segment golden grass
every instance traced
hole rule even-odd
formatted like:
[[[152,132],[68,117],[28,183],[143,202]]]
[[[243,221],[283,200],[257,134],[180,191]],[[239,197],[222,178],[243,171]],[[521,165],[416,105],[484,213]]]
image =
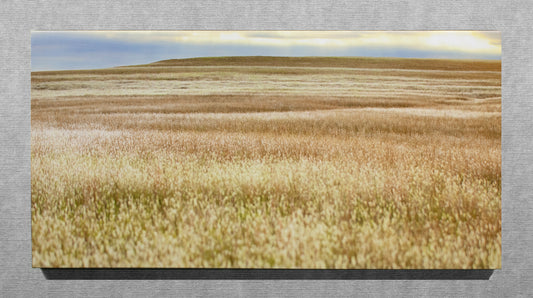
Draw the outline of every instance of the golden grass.
[[[431,61],[405,61],[398,65],[385,58],[377,68],[359,76],[365,94],[337,94],[349,82],[345,68],[321,70],[294,65],[294,73],[281,73],[274,68],[231,67],[219,79],[222,85],[231,85],[234,91],[217,90],[209,82],[216,74],[216,66],[206,72],[199,67],[195,80],[201,94],[179,93],[153,94],[152,81],[158,81],[157,71],[138,73],[138,69],[161,68],[168,66],[119,68],[127,73],[112,73],[116,80],[125,75],[137,89],[116,95],[94,94],[95,83],[107,83],[120,89],[116,81],[107,81],[105,71],[32,73],[32,238],[33,266],[41,267],[356,268],[501,268],[501,105],[498,74],[486,69],[491,62],[469,62],[477,72],[452,70],[454,77],[434,77],[444,69],[457,69],[457,61],[434,61],[435,71],[389,70],[408,66],[431,70]],[[63,86],[76,83],[87,95],[65,94],[65,89],[46,89],[48,82]],[[258,92],[242,91],[238,87],[257,87]],[[307,89],[318,82],[330,82],[318,88]],[[381,73],[386,84],[375,86]],[[182,71],[162,74],[177,78]],[[332,80],[336,72],[339,77],[337,84]],[[187,68],[188,77],[195,71]]]

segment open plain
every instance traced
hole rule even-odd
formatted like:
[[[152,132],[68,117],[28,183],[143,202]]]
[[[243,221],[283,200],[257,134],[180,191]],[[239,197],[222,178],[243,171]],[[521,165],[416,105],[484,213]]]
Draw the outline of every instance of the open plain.
[[[309,268],[492,269],[501,268],[501,61],[362,58],[220,57],[162,61],[145,65],[89,70],[33,72],[31,78],[31,191],[33,267]]]

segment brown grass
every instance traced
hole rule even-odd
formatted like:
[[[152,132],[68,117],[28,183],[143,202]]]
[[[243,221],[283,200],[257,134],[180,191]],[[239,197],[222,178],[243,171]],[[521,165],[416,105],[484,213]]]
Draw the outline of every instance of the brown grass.
[[[359,68],[386,69],[394,68],[399,69],[430,70],[440,70],[501,71],[501,62],[488,60],[453,60],[431,59],[378,58],[364,57],[327,57],[323,58],[315,57],[281,57],[259,56],[250,56],[248,57],[222,57],[179,59],[165,60],[146,65],[149,66],[163,67],[170,66],[258,66],[279,67],[326,67]]]
[[[41,72],[32,74],[32,239],[33,265],[37,267],[203,267],[262,268],[501,268],[501,101],[499,62],[473,61],[368,59],[318,59],[217,58],[201,60],[167,61],[148,66],[89,71]],[[97,94],[100,86],[112,86],[100,92],[124,89],[124,79],[132,88],[115,95]],[[194,90],[173,88],[172,82],[193,82]],[[351,94],[351,79],[359,85],[358,94]],[[283,62],[290,68],[266,67],[267,62],[277,65]],[[169,88],[167,94],[154,94],[158,87]],[[193,63],[209,67],[175,66]],[[354,73],[349,67],[369,68]],[[170,85],[156,85],[158,81],[168,81]]]

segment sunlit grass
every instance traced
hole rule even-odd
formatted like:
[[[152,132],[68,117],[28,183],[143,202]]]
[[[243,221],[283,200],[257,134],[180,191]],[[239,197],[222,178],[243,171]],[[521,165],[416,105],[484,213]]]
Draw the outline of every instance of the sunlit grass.
[[[460,87],[438,88],[417,97],[417,89],[441,85],[443,79],[433,77],[431,71],[396,71],[410,76],[395,75],[393,88],[385,83],[382,89],[365,88],[370,95],[338,95],[334,86],[306,90],[316,80],[331,81],[331,76],[349,71],[345,69],[304,72],[297,68],[291,73],[280,74],[274,67],[271,76],[265,68],[251,69],[235,67],[220,79],[238,90],[239,83],[230,80],[246,71],[261,76],[268,75],[275,90],[241,94],[227,94],[206,83],[216,72],[205,74],[198,70],[198,86],[214,94],[200,95],[189,94],[151,95],[152,87],[133,67],[123,74],[112,71],[115,76],[128,76],[139,89],[128,90],[132,95],[64,95],[72,89],[38,89],[36,84],[54,82],[61,86],[80,84],[79,93],[91,93],[99,76],[105,81],[105,71],[36,73],[32,85],[32,239],[33,265],[39,267],[170,267],[295,268],[501,268],[501,107],[499,87],[493,88],[495,78],[490,70],[471,86],[466,83],[471,73],[454,72]],[[490,99],[479,88],[484,79],[490,87]],[[278,92],[281,87],[288,89],[285,95]],[[401,85],[403,79],[409,79],[410,84]],[[440,61],[436,68],[447,68]],[[411,81],[413,72],[420,77]]]

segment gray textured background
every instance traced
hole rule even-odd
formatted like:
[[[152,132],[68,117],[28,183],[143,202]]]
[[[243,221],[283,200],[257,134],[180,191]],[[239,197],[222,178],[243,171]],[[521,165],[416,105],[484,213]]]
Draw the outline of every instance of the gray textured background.
[[[439,1],[434,3],[419,1],[290,1],[194,1],[90,1],[25,1],[1,0],[0,5],[0,69],[2,73],[0,80],[0,259],[0,296],[165,296],[169,295],[200,296],[238,295],[243,296],[301,296],[305,292],[314,296],[378,295],[427,296],[486,296],[533,296],[533,267],[532,263],[533,231],[532,219],[533,203],[530,193],[533,174],[533,127],[532,123],[533,65],[533,1]],[[489,281],[243,281],[62,281],[46,280],[40,270],[31,268],[30,173],[30,46],[31,30],[81,30],[95,30],[295,30],[497,30],[502,32],[503,45],[502,68],[503,122],[502,146],[503,158],[503,243],[502,270],[496,270]]]

